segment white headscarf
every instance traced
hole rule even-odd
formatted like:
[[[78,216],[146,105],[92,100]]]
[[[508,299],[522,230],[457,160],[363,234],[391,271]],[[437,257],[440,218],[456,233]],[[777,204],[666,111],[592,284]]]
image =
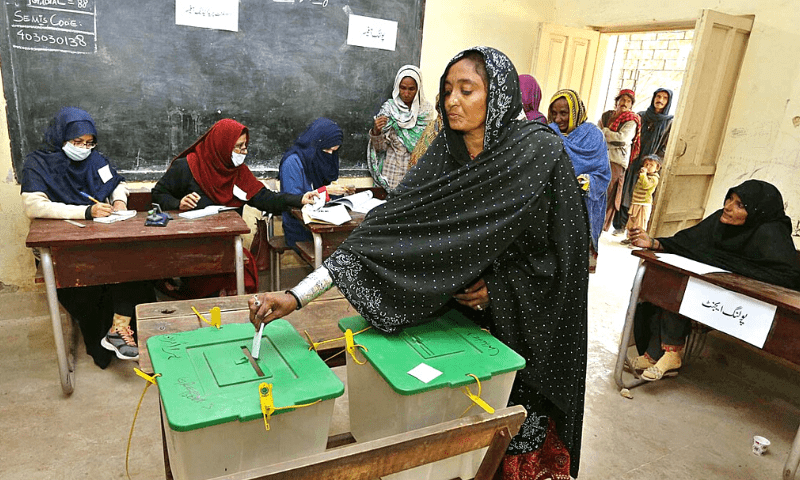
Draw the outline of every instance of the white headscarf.
[[[421,113],[427,113],[432,107],[426,100],[423,91],[421,79],[421,74],[419,68],[413,65],[405,65],[399,69],[395,79],[392,94],[392,99],[397,109],[393,112],[393,116],[400,127],[406,129],[414,127],[417,122],[417,116]],[[404,77],[410,77],[417,83],[417,91],[410,109],[401,98],[399,94],[399,89],[400,83]]]

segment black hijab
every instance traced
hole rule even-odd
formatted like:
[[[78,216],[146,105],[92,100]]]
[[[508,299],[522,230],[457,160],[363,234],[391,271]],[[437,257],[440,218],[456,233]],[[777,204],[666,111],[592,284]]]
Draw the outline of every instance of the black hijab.
[[[443,88],[450,66],[475,50],[484,58],[488,80],[487,111],[484,150],[471,161],[460,132],[452,130],[445,114],[443,128],[415,167],[410,170],[388,202],[372,210],[358,229],[324,262],[339,289],[362,316],[377,328],[389,333],[429,318],[452,299],[452,295],[481,278],[485,279],[492,305],[485,315],[475,312],[474,319],[490,327],[494,335],[526,358],[526,367],[517,374],[517,382],[546,397],[563,413],[565,420],[556,422],[560,437],[570,449],[575,475],[578,467],[585,378],[589,227],[586,212],[572,166],[559,137],[543,124],[519,119],[522,107],[518,76],[512,62],[498,50],[479,46],[452,58],[440,81],[440,108],[445,111]],[[530,435],[519,434],[512,442],[513,451],[533,451]],[[529,405],[534,403],[512,396],[512,401]]]
[[[665,251],[678,254],[758,280],[794,289],[800,289],[800,262],[791,237],[791,221],[785,213],[781,194],[772,184],[757,180],[749,180],[727,191],[726,200],[734,193],[739,196],[747,212],[745,224],[737,226],[720,223],[722,210],[718,210],[698,224],[682,231],[669,238],[658,238]]]
[[[93,119],[86,111],[73,107],[63,107],[51,121],[45,133],[43,142],[40,148],[28,154],[25,159],[20,180],[22,192],[44,192],[51,201],[74,205],[89,205],[93,202],[81,194],[81,191],[101,201],[107,198],[124,179],[109,162],[107,158],[94,149],[88,157],[82,161],[74,161],[69,159],[61,149],[65,142],[89,133],[97,138],[96,128]],[[108,178],[101,177],[100,171],[107,167]]]

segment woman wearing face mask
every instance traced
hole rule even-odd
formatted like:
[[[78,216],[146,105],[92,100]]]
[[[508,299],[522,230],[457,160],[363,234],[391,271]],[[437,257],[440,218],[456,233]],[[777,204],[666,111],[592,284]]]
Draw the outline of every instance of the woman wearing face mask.
[[[336,196],[354,192],[344,186],[333,183],[339,176],[339,162],[338,151],[342,143],[343,135],[341,128],[332,120],[325,118],[317,118],[284,154],[279,166],[280,192],[298,194],[314,189],[328,199],[331,195]],[[282,224],[287,245],[294,246],[297,241],[312,241],[311,233],[294,217],[287,212],[283,212]]]
[[[116,210],[125,210],[128,192],[125,182],[108,159],[96,150],[97,132],[93,119],[87,112],[73,107],[64,107],[53,118],[45,134],[42,146],[26,156],[20,179],[23,208],[28,218],[83,219],[88,220],[98,217],[106,217]],[[87,352],[101,368],[106,368],[114,355],[123,360],[138,360],[138,349],[134,338],[135,318],[135,304],[156,301],[152,287],[148,282],[129,282],[131,283],[57,289],[59,301],[79,323]],[[93,202],[89,197],[100,199],[99,203]]]
[[[285,210],[313,202],[318,193],[313,191],[302,194],[277,193],[270,190],[256,178],[245,164],[249,134],[247,127],[232,119],[221,119],[187,149],[174,158],[169,168],[152,190],[152,199],[164,210],[177,210],[184,211],[214,205],[236,207],[240,214],[245,204],[259,210],[277,214]],[[195,298],[235,292],[235,280],[229,275],[210,277],[192,277],[183,284],[179,291],[169,291],[171,295],[181,298]],[[258,279],[254,260],[249,252],[244,250],[247,259],[245,273],[246,291],[257,291]]]

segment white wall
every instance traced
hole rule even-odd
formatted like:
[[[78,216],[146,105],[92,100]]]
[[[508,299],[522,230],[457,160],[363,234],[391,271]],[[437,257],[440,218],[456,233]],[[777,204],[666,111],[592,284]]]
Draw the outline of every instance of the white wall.
[[[721,206],[728,188],[752,177],[774,183],[782,193],[787,206],[787,212],[796,224],[800,219],[800,189],[796,187],[797,170],[800,165],[800,120],[796,127],[791,119],[800,115],[800,50],[800,33],[796,28],[800,21],[800,10],[796,1],[776,0],[757,2],[746,0],[722,0],[714,1],[688,0],[670,3],[666,9],[663,2],[633,0],[609,0],[603,3],[603,8],[596,8],[597,0],[558,0],[554,22],[577,26],[644,25],[650,22],[678,21],[699,18],[701,8],[707,8],[734,15],[755,14],[755,21],[742,68],[720,157],[716,176],[706,209],[707,215]]]

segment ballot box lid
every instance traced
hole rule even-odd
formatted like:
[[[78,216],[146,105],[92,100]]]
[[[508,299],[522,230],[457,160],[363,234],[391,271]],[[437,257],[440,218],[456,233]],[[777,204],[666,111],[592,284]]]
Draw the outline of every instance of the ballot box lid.
[[[259,387],[264,382],[272,385],[272,396],[275,407],[297,406],[338,397],[344,393],[344,385],[287,321],[279,319],[266,325],[263,332],[258,360],[248,357],[256,330],[251,324],[227,324],[218,329],[210,326],[191,331],[155,336],[148,339],[147,346],[157,378],[157,382],[166,416],[172,429],[178,431],[188,431],[237,420],[243,422],[262,417]],[[273,414],[278,414],[296,410],[277,409]]]
[[[387,334],[369,326],[368,322],[361,316],[344,318],[339,321],[339,328],[343,331],[362,332],[354,334],[353,343],[364,347],[355,347],[396,392],[403,395],[412,395],[445,387],[451,388],[476,384],[475,377],[482,381],[497,375],[521,369],[525,366],[525,359],[457,311],[452,310],[439,317],[404,329],[397,333]],[[436,377],[431,379],[425,376],[428,371]]]

